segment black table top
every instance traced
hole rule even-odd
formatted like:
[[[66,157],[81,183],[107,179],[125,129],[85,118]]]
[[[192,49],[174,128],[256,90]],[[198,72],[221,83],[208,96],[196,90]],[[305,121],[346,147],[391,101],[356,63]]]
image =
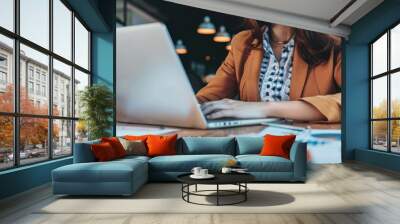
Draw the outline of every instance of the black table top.
[[[225,174],[219,173],[212,173],[215,177],[211,179],[194,179],[189,176],[193,173],[190,173],[186,174],[178,175],[177,180],[183,183],[190,184],[227,184],[246,183],[251,182],[255,180],[255,178],[253,175],[246,173],[229,173]]]

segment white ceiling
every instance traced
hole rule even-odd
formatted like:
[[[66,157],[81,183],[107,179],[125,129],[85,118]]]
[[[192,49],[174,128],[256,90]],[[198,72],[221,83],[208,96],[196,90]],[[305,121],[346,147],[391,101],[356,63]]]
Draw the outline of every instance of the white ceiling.
[[[224,1],[250,5],[261,8],[275,10],[289,13],[297,15],[309,17],[319,19],[323,19],[328,21],[338,12],[350,2],[350,0],[253,0],[249,1],[237,0],[226,0]]]
[[[165,0],[172,2],[233,15],[287,25],[304,29],[347,37],[351,31],[350,26],[382,2],[384,0],[356,0],[352,2],[352,0]],[[347,6],[350,2],[352,4],[337,17],[334,16]]]

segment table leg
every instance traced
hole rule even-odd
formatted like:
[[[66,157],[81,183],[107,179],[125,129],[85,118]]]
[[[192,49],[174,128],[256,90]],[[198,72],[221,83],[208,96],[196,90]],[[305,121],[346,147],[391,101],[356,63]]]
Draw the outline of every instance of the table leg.
[[[195,192],[197,192],[198,191],[197,184],[195,184]]]
[[[190,192],[190,184],[188,184],[187,187],[187,192],[188,190],[187,197],[187,201],[190,202],[189,198]]]
[[[247,183],[245,183],[245,201],[247,201],[247,194],[248,190],[247,187]]]
[[[217,184],[217,206],[219,206],[219,184]]]

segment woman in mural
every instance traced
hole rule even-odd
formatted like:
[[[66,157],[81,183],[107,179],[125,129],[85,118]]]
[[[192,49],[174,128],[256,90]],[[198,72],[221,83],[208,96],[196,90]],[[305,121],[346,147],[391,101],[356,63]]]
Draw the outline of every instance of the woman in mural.
[[[196,95],[202,106],[203,111],[209,119],[214,119],[226,117],[245,118],[256,118],[273,117],[304,121],[316,121],[341,122],[341,61],[340,38],[324,34],[294,28],[282,25],[262,23],[249,19],[251,29],[240,32],[233,38],[231,44],[232,48],[225,60],[216,72],[216,76],[202,89]],[[240,100],[233,100],[237,95]]]

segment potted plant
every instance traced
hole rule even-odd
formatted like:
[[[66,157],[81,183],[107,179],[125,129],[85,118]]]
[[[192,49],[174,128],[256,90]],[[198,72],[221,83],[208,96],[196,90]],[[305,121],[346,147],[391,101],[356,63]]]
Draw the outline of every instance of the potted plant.
[[[114,105],[113,98],[113,94],[107,86],[100,84],[94,84],[94,85],[87,87],[80,93],[79,104],[81,110],[81,118],[83,121],[79,124],[84,124],[87,128],[87,132],[89,140],[97,139],[103,137],[110,136],[109,130],[112,125],[113,105]]]

